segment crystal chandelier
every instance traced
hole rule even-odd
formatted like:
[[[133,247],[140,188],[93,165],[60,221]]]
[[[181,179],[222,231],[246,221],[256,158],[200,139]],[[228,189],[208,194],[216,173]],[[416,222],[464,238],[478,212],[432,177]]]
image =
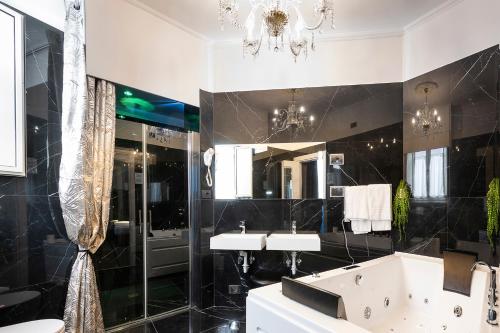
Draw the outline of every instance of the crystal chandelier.
[[[417,92],[425,94],[425,103],[421,108],[417,110],[414,117],[412,117],[411,122],[415,132],[419,131],[426,135],[431,131],[441,127],[441,117],[437,109],[429,105],[428,100],[428,94],[438,87],[437,83],[433,82],[425,82],[417,85],[416,90]]]
[[[238,0],[219,0],[219,21],[223,31],[225,19],[238,29],[243,29],[245,33],[243,44],[244,53],[256,56],[259,52],[261,48],[263,39],[267,36],[268,48],[277,52],[284,49],[286,44],[295,58],[296,59],[302,52],[307,56],[308,47],[315,50],[314,32],[319,31],[325,21],[330,19],[332,29],[334,29],[333,8],[332,0],[317,0],[317,3],[313,7],[316,18],[316,22],[310,26],[306,24],[303,16],[298,7],[303,0],[248,0],[250,4],[251,8],[243,26],[239,23],[239,5]],[[305,36],[307,32],[311,32],[311,36],[310,40]]]
[[[298,106],[295,99],[296,89],[291,89],[292,96],[292,100],[288,102],[288,109],[280,109],[276,108],[273,112],[273,116],[272,120],[273,124],[272,130],[276,132],[280,132],[288,129],[297,130],[295,129],[303,130],[307,127],[313,124],[315,119],[313,115],[307,116],[305,106]]]

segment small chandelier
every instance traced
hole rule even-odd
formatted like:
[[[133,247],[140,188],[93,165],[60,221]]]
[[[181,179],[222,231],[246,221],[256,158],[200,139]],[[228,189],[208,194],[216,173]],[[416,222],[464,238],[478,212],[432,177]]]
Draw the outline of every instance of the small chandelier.
[[[307,127],[312,125],[315,119],[313,115],[307,116],[305,106],[298,106],[295,99],[296,89],[291,90],[292,95],[292,99],[288,103],[288,109],[280,109],[276,108],[273,112],[273,116],[272,120],[273,124],[272,130],[276,132],[280,132],[288,129],[297,130],[305,130]]]
[[[412,117],[411,122],[415,132],[419,131],[426,135],[431,131],[441,127],[441,117],[437,109],[429,105],[428,100],[428,95],[439,86],[434,82],[425,82],[417,85],[416,89],[417,93],[421,93],[425,94],[425,102],[423,106],[419,109],[415,113],[414,117]]]
[[[314,32],[319,31],[325,21],[331,18],[331,26],[334,30],[334,17],[332,0],[317,0],[317,4],[313,7],[317,22],[310,26],[306,24],[303,16],[298,7],[302,1],[300,0],[248,0],[250,4],[251,8],[243,26],[239,22],[239,7],[238,0],[219,0],[219,22],[223,31],[225,18],[234,26],[245,31],[245,35],[243,41],[244,54],[249,54],[257,56],[261,48],[263,38],[267,35],[268,47],[276,52],[283,50],[287,44],[295,59],[303,52],[306,57],[308,48],[315,49]],[[306,38],[305,33],[311,31],[311,39]],[[256,22],[259,17],[262,17],[262,21]]]

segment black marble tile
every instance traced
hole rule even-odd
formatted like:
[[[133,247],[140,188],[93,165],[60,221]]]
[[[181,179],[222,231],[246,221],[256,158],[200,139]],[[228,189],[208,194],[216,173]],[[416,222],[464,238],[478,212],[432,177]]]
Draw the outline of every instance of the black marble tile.
[[[436,201],[426,201],[415,199],[410,202],[411,209],[408,224],[406,228],[406,233],[401,240],[397,230],[393,230],[393,238],[396,251],[403,251],[418,254],[437,257],[441,257],[441,251],[446,248],[448,234],[447,225],[447,204],[446,200]]]
[[[499,260],[496,256],[497,248],[495,253],[488,242],[486,234],[487,217],[486,200],[484,197],[479,197],[471,198],[448,198],[448,241],[447,248],[474,252],[478,254],[479,260],[494,263]],[[497,236],[497,245],[499,243]]]
[[[267,109],[264,113],[261,109],[255,107],[252,102],[252,98],[255,92],[230,92],[226,93],[218,93],[214,95],[214,107],[213,124],[214,144],[235,143],[248,143],[263,142],[268,136],[268,120]]]
[[[214,107],[214,94],[200,90],[200,148],[201,152],[200,157],[200,188],[202,192],[200,207],[201,212],[200,217],[199,238],[192,244],[192,248],[196,250],[192,260],[200,267],[196,269],[199,273],[191,276],[193,283],[197,289],[196,293],[197,297],[192,305],[201,308],[206,308],[214,305],[214,288],[213,265],[213,254],[209,247],[210,238],[214,233],[213,214],[214,208],[213,191],[213,187],[209,187],[206,180],[207,168],[204,162],[203,153],[208,149],[214,147],[213,119],[214,115],[213,111]],[[214,163],[212,163],[211,170],[213,176],[215,172]]]
[[[61,111],[63,52],[63,33],[26,15],[25,25],[26,63],[25,79],[26,85],[26,137],[27,173],[26,177],[12,177],[0,176],[0,287],[9,288],[0,295],[17,297],[15,293],[29,293],[28,301],[21,301],[16,305],[0,309],[0,326],[41,318],[62,318],[70,269],[76,248],[67,239],[58,196],[58,183],[61,146]]]
[[[138,326],[118,331],[125,333],[157,333],[161,332],[198,333],[226,333],[235,332],[230,330],[230,326],[234,321],[239,327],[238,332],[244,333],[246,331],[245,326],[245,312],[221,307],[211,307],[201,310],[195,308],[189,311],[166,318],[148,322]]]
[[[239,225],[240,221],[246,221],[246,226],[248,231],[255,230],[263,230],[268,231],[290,229],[286,227],[286,220],[285,211],[288,207],[286,200],[215,200],[214,207],[214,234],[218,234],[230,231],[239,230]]]
[[[201,90],[200,91],[200,150],[205,151],[214,145],[213,123],[214,112],[213,114],[214,104],[214,94]]]
[[[210,237],[214,236],[213,219],[214,200],[201,200],[201,218],[202,222],[200,234],[200,240],[201,244],[199,256],[200,256],[199,260],[201,267],[201,273],[199,277],[191,277],[196,279],[201,289],[201,293],[200,308],[206,308],[214,305],[214,291],[213,287],[214,283],[213,262],[213,253],[210,249]]]
[[[304,105],[309,115],[313,115],[316,119],[313,126],[304,131],[291,133],[291,131],[276,132],[272,130],[272,114],[274,109],[287,108],[291,97],[291,89],[286,89],[221,93],[216,93],[214,99],[214,139],[216,144],[232,143],[295,142],[306,142],[329,141],[357,134],[396,123],[401,122],[402,84],[398,83],[386,84],[307,88],[297,89],[295,97],[298,105]],[[378,117],[371,116],[376,112]],[[350,126],[356,122],[356,126]]]
[[[343,186],[362,185],[382,183],[389,183],[393,185],[393,191],[395,191],[397,185],[403,177],[402,140],[402,122],[366,132],[365,133],[327,142],[327,149],[329,154],[344,154],[344,164],[337,169],[330,165],[327,171],[327,186]]]
[[[485,231],[486,225],[485,197],[491,178],[499,176],[498,149],[498,118],[499,114],[498,95],[499,78],[498,69],[500,56],[498,45],[420,76],[404,83],[404,134],[403,138],[404,154],[441,147],[445,147],[447,153],[446,174],[447,190],[444,198],[413,199],[405,243],[397,242],[398,235],[394,235],[396,249],[440,257],[443,249],[461,249],[477,252],[483,260],[497,264],[496,251],[488,245]],[[416,92],[415,88],[419,83],[433,81],[439,86],[429,96],[430,103],[438,109],[443,119],[442,126],[426,135],[414,131],[410,124],[411,118],[423,102],[423,96]]]

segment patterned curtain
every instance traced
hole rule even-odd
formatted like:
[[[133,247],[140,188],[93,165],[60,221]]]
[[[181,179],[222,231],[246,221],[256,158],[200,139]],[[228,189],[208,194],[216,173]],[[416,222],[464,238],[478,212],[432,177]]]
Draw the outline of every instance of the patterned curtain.
[[[59,185],[59,195],[67,234],[71,241],[78,245],[78,253],[71,272],[64,314],[66,332],[76,333],[93,332],[104,332],[104,328],[98,290],[91,255],[96,252],[105,239],[108,224],[114,150],[115,122],[115,86],[105,81],[86,77],[84,43],[84,27],[83,0],[73,0],[66,3],[67,13],[64,40],[63,105],[62,116],[62,150]]]

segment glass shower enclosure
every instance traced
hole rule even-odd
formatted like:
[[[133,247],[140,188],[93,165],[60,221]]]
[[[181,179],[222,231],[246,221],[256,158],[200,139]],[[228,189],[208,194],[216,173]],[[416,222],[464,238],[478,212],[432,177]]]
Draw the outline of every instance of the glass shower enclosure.
[[[189,133],[140,123],[128,120],[117,119],[110,220],[106,241],[96,255],[96,272],[100,289],[104,321],[107,328],[145,319],[152,316],[158,316],[186,309],[189,305],[189,272],[190,266],[188,178],[189,174]]]

